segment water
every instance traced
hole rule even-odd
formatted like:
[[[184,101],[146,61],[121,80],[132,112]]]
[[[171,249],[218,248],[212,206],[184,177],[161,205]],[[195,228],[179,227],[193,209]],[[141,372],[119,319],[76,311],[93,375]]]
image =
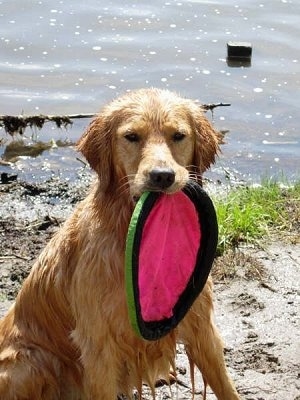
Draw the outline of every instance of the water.
[[[172,89],[187,97],[197,99],[202,103],[229,102],[231,107],[217,108],[213,114],[216,128],[229,131],[222,153],[213,173],[221,176],[225,170],[246,180],[257,180],[264,176],[279,176],[283,174],[291,179],[299,179],[300,171],[299,149],[300,60],[299,28],[300,0],[257,0],[199,1],[195,0],[138,2],[120,1],[59,1],[3,0],[0,4],[0,114],[55,114],[92,113],[98,111],[103,104],[127,90],[149,86]],[[0,166],[0,171],[17,172],[22,176],[43,179],[59,174],[71,179],[82,166],[72,147],[52,148],[35,159],[22,157],[14,166]],[[227,41],[247,41],[252,43],[253,50],[251,66],[235,68],[226,65]],[[59,130],[48,122],[40,132],[34,132],[40,141],[67,139],[75,142],[88,124],[89,120],[79,120],[67,131]],[[0,129],[0,138],[7,144],[10,138]],[[0,156],[6,148],[1,145]],[[31,137],[31,132],[27,129],[26,136]]]

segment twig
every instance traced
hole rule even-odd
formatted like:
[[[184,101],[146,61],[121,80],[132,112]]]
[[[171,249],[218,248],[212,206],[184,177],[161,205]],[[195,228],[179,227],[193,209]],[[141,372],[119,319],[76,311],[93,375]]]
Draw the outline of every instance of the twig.
[[[76,157],[76,160],[82,163],[84,166],[85,168],[88,164],[87,163],[78,157]]]
[[[215,103],[205,104],[201,105],[201,108],[206,111],[211,110],[209,111],[213,111],[216,107],[224,107],[231,106],[231,104],[229,103],[224,103],[220,102],[222,103]]]
[[[275,293],[278,291],[275,289],[267,283],[261,280],[260,282],[260,286],[269,290],[274,293]]]
[[[30,261],[31,259],[27,257],[23,257],[18,255],[12,254],[13,255],[1,256],[0,255],[0,260],[17,259],[15,258],[20,259],[26,261]]]

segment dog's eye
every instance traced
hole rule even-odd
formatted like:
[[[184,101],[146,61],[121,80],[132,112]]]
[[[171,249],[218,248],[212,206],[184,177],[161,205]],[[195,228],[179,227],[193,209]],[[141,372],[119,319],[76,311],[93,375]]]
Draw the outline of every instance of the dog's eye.
[[[139,134],[137,134],[133,132],[128,132],[124,137],[130,142],[138,142],[140,139],[138,135]]]
[[[178,142],[183,140],[185,138],[185,134],[182,132],[176,132],[172,135],[174,136],[172,137],[174,142]]]

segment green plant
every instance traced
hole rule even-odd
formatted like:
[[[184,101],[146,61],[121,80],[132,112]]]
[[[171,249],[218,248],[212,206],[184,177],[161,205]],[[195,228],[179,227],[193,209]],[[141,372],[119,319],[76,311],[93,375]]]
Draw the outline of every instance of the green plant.
[[[300,216],[294,213],[300,208],[300,183],[284,188],[277,182],[264,181],[261,185],[249,187],[240,187],[233,189],[221,196],[216,197],[214,201],[216,209],[219,227],[219,237],[218,254],[221,254],[228,249],[236,247],[242,242],[253,242],[266,236],[272,231],[276,229],[289,229],[293,218],[290,214],[291,209],[296,219]]]

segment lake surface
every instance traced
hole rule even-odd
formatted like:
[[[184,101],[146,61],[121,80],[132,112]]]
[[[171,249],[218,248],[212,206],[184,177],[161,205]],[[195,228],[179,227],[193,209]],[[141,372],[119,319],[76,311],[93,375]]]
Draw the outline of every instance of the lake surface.
[[[152,86],[174,90],[189,98],[197,99],[202,103],[229,102],[231,107],[216,108],[212,118],[217,129],[228,130],[222,155],[213,170],[213,176],[222,177],[226,172],[241,179],[256,181],[262,177],[285,176],[296,180],[300,175],[300,118],[299,114],[300,94],[300,0],[278,0],[178,1],[95,1],[5,0],[0,2],[0,115],[95,113],[103,104],[127,90]],[[53,175],[60,175],[73,180],[81,166],[72,147],[52,148],[36,158],[21,157],[13,166],[0,166],[0,171],[17,172],[21,178],[46,179]],[[48,122],[41,131],[34,134],[37,139],[45,141],[63,139],[76,141],[90,120],[76,120],[70,130],[59,130]],[[253,47],[251,66],[229,67],[226,61],[228,41],[248,41]],[[0,129],[0,157],[11,139]],[[28,129],[25,136],[30,140],[32,132]]]

